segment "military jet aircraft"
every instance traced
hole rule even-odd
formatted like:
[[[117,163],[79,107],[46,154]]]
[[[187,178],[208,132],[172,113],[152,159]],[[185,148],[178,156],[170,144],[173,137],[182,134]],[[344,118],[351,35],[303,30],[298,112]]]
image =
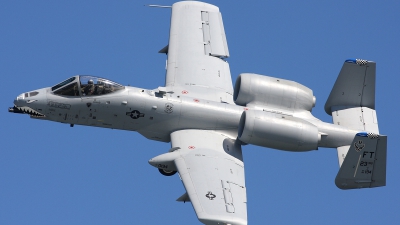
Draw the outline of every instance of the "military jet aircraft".
[[[244,73],[239,75],[233,87],[228,61],[229,53],[221,15],[218,7],[202,2],[186,1],[173,4],[169,42],[160,52],[167,54],[167,69],[165,85],[152,90],[121,85],[108,79],[85,75],[74,76],[53,86],[22,93],[16,99],[9,112],[27,114],[32,118],[53,121],[62,123],[136,131],[151,140],[171,142],[171,148],[166,153],[150,159],[149,163],[158,169],[163,175],[170,176],[178,172],[186,191],[178,200],[191,202],[199,220],[205,224],[247,224],[247,204],[242,145],[249,144],[286,151],[298,152],[315,150],[320,147],[337,149],[340,168],[335,180],[338,188],[349,189],[386,186],[386,149],[387,137],[379,134],[375,105],[375,79],[376,63],[370,60],[350,59],[345,61],[326,103],[325,110],[333,119],[333,124],[324,122],[314,117],[311,113],[316,101],[312,90],[296,82],[257,74]]]

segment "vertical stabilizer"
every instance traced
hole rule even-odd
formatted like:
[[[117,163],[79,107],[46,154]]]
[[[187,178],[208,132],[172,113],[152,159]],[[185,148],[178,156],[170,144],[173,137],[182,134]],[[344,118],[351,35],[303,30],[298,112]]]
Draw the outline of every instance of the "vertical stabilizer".
[[[361,132],[356,135],[344,161],[336,177],[335,182],[336,186],[341,189],[346,189],[367,188],[385,186],[386,182],[387,139],[386,136],[376,134]]]
[[[371,109],[375,109],[375,89],[376,67],[376,63],[371,61],[364,60],[358,59],[349,59],[345,61],[337,79],[325,105],[325,110],[330,116],[334,110],[332,107],[342,106],[347,108],[360,107],[366,107]]]

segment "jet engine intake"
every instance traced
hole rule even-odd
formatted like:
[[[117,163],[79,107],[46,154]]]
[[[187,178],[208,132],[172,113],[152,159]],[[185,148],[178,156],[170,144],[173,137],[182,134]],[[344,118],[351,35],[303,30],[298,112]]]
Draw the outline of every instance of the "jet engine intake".
[[[250,144],[276,149],[290,151],[302,151],[317,150],[320,139],[320,135],[317,127],[306,121],[287,115],[269,112],[250,110],[243,112],[239,123],[238,138],[243,142]]]
[[[244,106],[254,105],[261,106],[267,106],[271,108],[281,109],[284,111],[290,111],[305,110],[310,111],[315,106],[316,100],[315,96],[313,94],[312,90],[296,82],[288,80],[255,74],[243,73],[236,80],[233,97],[236,104]]]

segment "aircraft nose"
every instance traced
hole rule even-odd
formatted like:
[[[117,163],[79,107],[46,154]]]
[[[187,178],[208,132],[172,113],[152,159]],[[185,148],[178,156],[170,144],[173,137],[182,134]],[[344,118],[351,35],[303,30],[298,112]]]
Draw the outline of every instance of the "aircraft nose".
[[[23,102],[24,104],[25,94],[28,98],[29,97],[29,93],[23,93],[17,96],[18,97],[14,100],[14,104],[17,108],[18,107],[22,106]]]
[[[29,97],[29,92],[25,93],[23,93],[19,95],[18,95],[14,101],[14,107],[18,107],[17,108],[26,106],[27,102],[27,100]]]
[[[26,105],[37,101],[41,101],[45,100],[46,96],[46,89],[44,88],[45,89],[40,89],[24,93],[18,95],[14,101],[14,105],[18,107],[21,107]]]
[[[22,113],[29,114],[32,116],[44,116],[43,113],[45,109],[47,103],[46,90],[48,88],[42,88],[44,89],[40,89],[24,93],[18,95],[14,101],[14,107],[10,107],[8,111],[14,113]]]

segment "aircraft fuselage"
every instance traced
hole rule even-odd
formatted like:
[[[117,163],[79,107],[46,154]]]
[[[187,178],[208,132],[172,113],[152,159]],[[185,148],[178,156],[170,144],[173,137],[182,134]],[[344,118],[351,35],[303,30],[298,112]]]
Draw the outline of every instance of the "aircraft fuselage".
[[[252,110],[258,110],[277,118],[283,115],[306,121],[316,126],[320,134],[318,143],[318,147],[328,147],[333,148],[350,144],[354,136],[358,131],[349,130],[343,127],[318,120],[309,112],[294,113],[290,115],[275,109],[261,108],[251,108],[220,102],[205,100],[188,96],[184,93],[169,93],[126,86],[117,92],[95,96],[62,96],[53,94],[50,87],[22,94],[14,102],[15,106],[13,112],[24,112],[30,114],[32,118],[42,119],[74,125],[82,125],[125,130],[136,131],[149,139],[166,142],[170,142],[170,135],[173,131],[188,129],[217,130],[229,137],[236,140],[240,119],[243,111]],[[29,93],[39,93],[31,97]]]

